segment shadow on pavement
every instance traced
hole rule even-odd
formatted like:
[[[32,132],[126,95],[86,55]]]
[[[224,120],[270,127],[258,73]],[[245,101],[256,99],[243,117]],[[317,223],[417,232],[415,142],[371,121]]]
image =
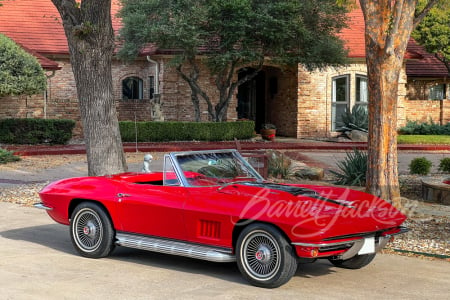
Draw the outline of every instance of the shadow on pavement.
[[[49,224],[47,225],[35,226],[16,229],[0,232],[0,236],[4,238],[15,240],[20,240],[29,242],[37,244],[54,249],[58,251],[74,255],[75,251],[72,246],[69,235],[68,227],[63,225],[57,224]]]
[[[188,258],[122,247],[116,247],[112,254],[104,260],[116,260],[155,268],[166,269],[193,274],[199,274],[213,277],[239,284],[248,285],[248,283],[241,275],[237,267],[236,263],[217,263]],[[85,259],[77,254],[70,240],[69,231],[67,226],[58,224],[50,224],[48,225],[35,226],[16,229],[0,232],[0,236],[7,239],[30,242],[50,248],[60,252],[73,255],[81,259]],[[332,265],[324,261],[310,264],[299,264],[295,277],[309,278],[325,275],[336,272],[331,269]]]

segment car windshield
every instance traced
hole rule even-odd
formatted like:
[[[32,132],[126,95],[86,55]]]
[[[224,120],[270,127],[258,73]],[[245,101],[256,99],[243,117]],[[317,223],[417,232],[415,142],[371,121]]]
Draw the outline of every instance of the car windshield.
[[[210,186],[223,185],[241,181],[255,181],[262,180],[262,178],[242,157],[235,152],[204,152],[200,153],[195,153],[179,154],[175,156],[184,178],[189,186]]]

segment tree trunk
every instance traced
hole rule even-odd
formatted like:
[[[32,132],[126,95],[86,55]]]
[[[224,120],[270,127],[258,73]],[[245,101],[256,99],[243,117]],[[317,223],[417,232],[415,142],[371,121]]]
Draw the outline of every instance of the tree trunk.
[[[384,199],[392,201],[396,206],[400,206],[400,193],[398,179],[397,138],[397,110],[398,82],[399,72],[388,63],[393,59],[384,61],[379,61],[380,57],[376,56],[368,66],[369,92],[370,96],[369,107],[369,130],[368,153],[368,173],[366,179],[367,184],[366,187],[368,192]],[[367,59],[370,60],[370,54]]]
[[[397,148],[397,109],[399,76],[402,68],[408,40],[413,29],[414,16],[416,0],[400,0],[396,1],[386,0],[375,1],[369,0],[359,0],[363,11],[365,20],[365,37],[369,87],[369,131],[368,154],[368,167],[366,188],[368,192],[391,202],[397,207],[401,207],[398,177]]]
[[[191,95],[191,100],[193,104],[194,114],[195,122],[200,122],[201,120],[200,102],[198,96],[198,94],[192,90]]]
[[[90,176],[96,176],[124,172],[127,168],[119,128],[115,103],[113,96],[111,65],[114,46],[114,34],[111,22],[111,0],[84,0],[79,4],[72,0],[52,0],[61,15],[66,36],[69,44],[70,58],[76,84],[87,154],[88,166],[88,172]]]
[[[194,117],[196,122],[200,122],[201,120],[200,102],[199,97],[199,90],[198,83],[199,73],[199,69],[195,62],[195,56],[188,59],[187,60],[191,68],[191,69],[188,75],[183,72],[183,65],[181,64],[177,65],[176,68],[177,73],[187,82],[191,89],[191,100],[193,105],[194,113]]]

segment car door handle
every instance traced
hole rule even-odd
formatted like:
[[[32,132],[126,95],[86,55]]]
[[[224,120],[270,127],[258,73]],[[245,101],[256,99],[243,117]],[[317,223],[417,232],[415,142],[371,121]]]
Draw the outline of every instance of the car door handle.
[[[132,196],[130,194],[120,193],[118,193],[117,196],[117,197],[121,198],[128,197]]]

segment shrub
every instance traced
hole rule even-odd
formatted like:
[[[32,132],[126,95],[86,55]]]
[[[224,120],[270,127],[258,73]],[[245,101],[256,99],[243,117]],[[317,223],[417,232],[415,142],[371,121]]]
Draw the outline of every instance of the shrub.
[[[292,163],[291,159],[279,151],[274,151],[272,150],[267,153],[268,155],[268,176],[281,179],[286,179],[290,178],[294,176],[296,171],[294,167],[292,167]]]
[[[122,139],[125,142],[149,142],[172,141],[189,141],[193,140],[204,141],[218,141],[238,139],[248,139],[253,136],[254,128],[254,121],[223,122],[139,122],[123,121],[119,122]]]
[[[261,129],[264,129],[268,130],[273,129],[277,129],[276,125],[269,123],[264,123],[263,125],[262,123]]]
[[[365,185],[366,180],[367,164],[368,157],[367,156],[367,152],[363,151],[359,151],[358,149],[354,149],[353,152],[347,152],[346,157],[343,161],[340,161],[336,164],[340,171],[335,171],[331,170],[330,172],[336,176],[335,184],[342,185],[346,185],[361,186]]]
[[[45,74],[37,59],[20,47],[10,39],[0,33],[0,96],[28,94],[30,95],[39,93],[45,90],[46,86],[46,79]]]
[[[440,125],[430,120],[430,123],[424,122],[412,121],[408,121],[405,127],[400,128],[399,131],[400,134],[409,135],[450,135],[450,122],[445,125]]]
[[[39,144],[43,143],[58,144],[65,144],[72,138],[72,131],[75,125],[75,121],[71,120],[43,119],[29,119],[6,119],[0,120],[0,142],[10,144]]]
[[[426,158],[424,157],[419,157],[414,159],[410,162],[409,168],[411,174],[426,175],[429,173],[433,163]]]
[[[338,124],[343,127],[337,130],[339,131],[359,130],[362,131],[367,132],[368,128],[368,111],[366,106],[357,105],[359,106],[354,106],[351,112],[347,111],[341,115],[342,120],[342,124]]]
[[[19,161],[20,159],[20,157],[14,155],[13,152],[3,149],[0,148],[0,164],[5,164],[10,162]]]
[[[450,173],[450,157],[445,157],[447,158],[442,158],[440,161],[439,167],[439,171],[441,171],[445,173]]]

